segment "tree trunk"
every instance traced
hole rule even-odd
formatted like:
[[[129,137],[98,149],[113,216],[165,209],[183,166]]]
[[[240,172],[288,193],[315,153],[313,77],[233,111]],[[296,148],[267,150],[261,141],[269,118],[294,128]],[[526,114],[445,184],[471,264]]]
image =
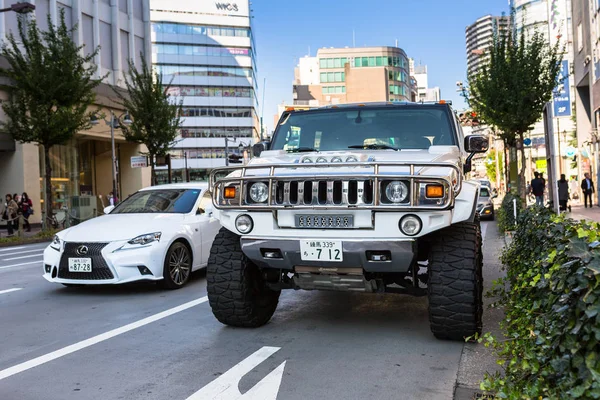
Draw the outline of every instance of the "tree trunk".
[[[151,186],[152,186],[156,185],[155,178],[155,159],[154,154],[149,154],[150,161],[151,165]]]
[[[522,162],[520,171],[519,172],[519,195],[523,201],[525,201],[526,195],[526,189],[525,174],[527,166],[526,161],[525,152],[525,148],[523,143],[524,137],[524,133],[519,133],[519,138],[521,145],[521,150],[520,148]]]
[[[45,221],[42,221],[42,225],[45,229],[49,229],[49,223],[52,217],[53,210],[52,205],[53,201],[52,194],[52,187],[51,180],[52,172],[51,161],[49,155],[50,148],[44,144],[43,149],[44,149],[45,167],[45,201],[44,205],[45,211]]]

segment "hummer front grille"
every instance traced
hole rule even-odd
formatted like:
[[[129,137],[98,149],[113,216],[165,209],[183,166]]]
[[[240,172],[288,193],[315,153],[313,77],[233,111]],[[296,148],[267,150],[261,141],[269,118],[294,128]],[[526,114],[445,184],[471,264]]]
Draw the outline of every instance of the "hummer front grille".
[[[451,207],[462,186],[461,171],[456,165],[446,163],[374,162],[356,162],[358,163],[305,164],[255,165],[250,166],[217,168],[211,172],[210,181],[214,206],[218,209],[258,209],[267,210],[292,208],[297,209],[325,209],[329,210],[358,209],[382,209],[397,210],[401,208],[411,208],[429,210],[445,209]],[[385,195],[385,188],[391,181],[401,181],[409,188],[406,198],[400,203],[391,203]],[[255,182],[262,182],[268,186],[268,199],[260,204],[255,202],[250,198],[249,189]],[[426,186],[430,184],[444,185],[444,194],[442,198],[426,198]],[[423,173],[432,168],[443,168],[446,172],[436,175]],[[227,198],[223,195],[225,188],[235,188],[235,196]],[[217,180],[216,175],[237,171],[238,176],[227,176]],[[448,175],[448,169],[452,170],[453,181],[443,177]],[[384,167],[388,168],[386,172],[379,171]],[[414,172],[417,167],[420,171]],[[330,173],[324,172],[330,169]]]

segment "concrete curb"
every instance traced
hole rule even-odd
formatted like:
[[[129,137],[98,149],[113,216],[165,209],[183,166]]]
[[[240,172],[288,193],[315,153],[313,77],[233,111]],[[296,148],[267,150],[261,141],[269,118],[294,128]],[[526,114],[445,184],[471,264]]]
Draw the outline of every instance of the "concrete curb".
[[[31,244],[46,243],[50,243],[51,240],[47,238],[37,238],[33,239],[27,239],[11,242],[0,243],[0,248],[11,247],[25,245]]]

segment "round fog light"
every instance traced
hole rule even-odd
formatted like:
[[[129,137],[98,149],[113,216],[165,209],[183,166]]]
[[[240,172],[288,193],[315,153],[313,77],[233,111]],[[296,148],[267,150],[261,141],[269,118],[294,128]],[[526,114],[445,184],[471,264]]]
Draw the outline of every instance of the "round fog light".
[[[399,225],[401,232],[408,236],[412,236],[417,235],[421,231],[422,227],[422,223],[420,219],[416,216],[412,215],[406,215],[400,220]]]
[[[243,214],[238,216],[235,221],[235,225],[237,230],[242,234],[246,234],[252,231],[253,227],[253,221],[251,217],[247,215]]]

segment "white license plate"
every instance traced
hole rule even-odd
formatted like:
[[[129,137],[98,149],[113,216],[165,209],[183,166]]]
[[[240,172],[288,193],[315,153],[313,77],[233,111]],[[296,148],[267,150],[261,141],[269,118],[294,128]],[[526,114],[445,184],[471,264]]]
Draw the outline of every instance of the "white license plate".
[[[69,258],[68,260],[68,264],[69,272],[92,272],[92,262],[91,258]]]
[[[318,261],[339,262],[343,261],[343,254],[342,241],[322,240],[316,239],[314,240],[304,240],[300,241],[301,259],[307,261]]]

